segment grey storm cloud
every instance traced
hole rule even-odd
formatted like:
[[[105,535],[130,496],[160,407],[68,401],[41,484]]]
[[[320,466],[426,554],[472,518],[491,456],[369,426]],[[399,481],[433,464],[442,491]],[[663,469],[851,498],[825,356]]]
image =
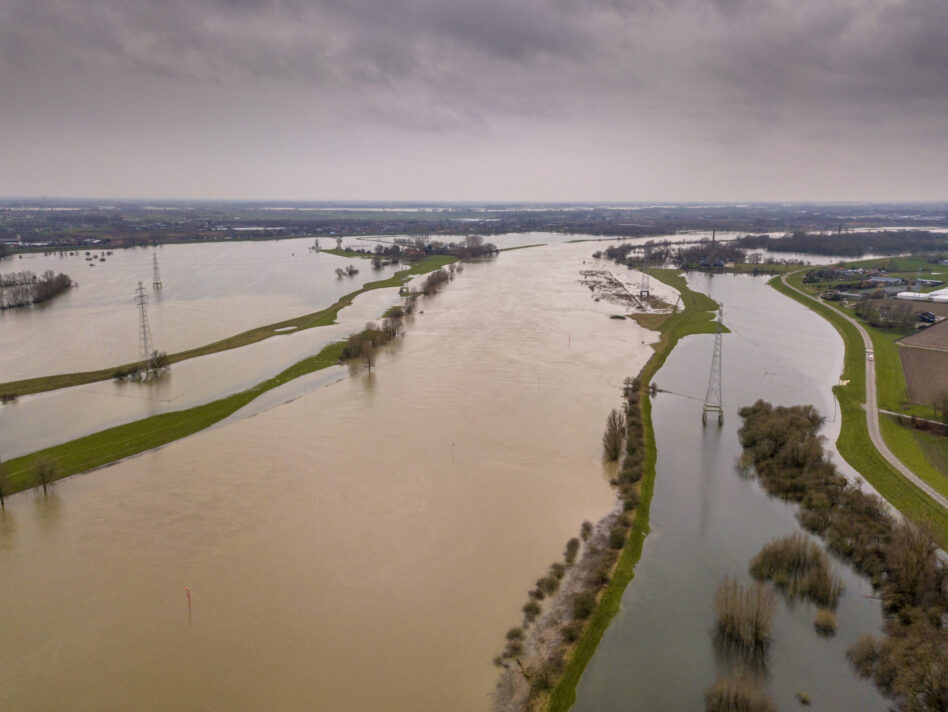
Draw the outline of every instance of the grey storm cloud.
[[[758,104],[868,106],[924,100],[943,103],[948,96],[948,4],[942,0],[793,0],[662,0],[480,0],[336,0],[251,2],[247,0],[101,0],[95,3],[43,0],[3,0],[0,4],[0,53],[4,73],[92,73],[104,69],[147,72],[194,81],[238,81],[247,76],[298,81],[358,91],[368,83],[409,91],[449,91],[473,105],[493,104],[508,91],[533,92],[538,100],[556,100],[598,92],[641,92],[669,100],[668,84],[702,102],[722,95],[752,110]]]
[[[729,144],[758,140],[840,140],[867,127],[943,143],[948,95],[948,2],[939,0],[479,0],[0,0],[0,102],[50,117],[60,109],[52,97],[81,89],[120,109],[134,87],[152,86],[200,114],[204,91],[251,100],[263,91],[306,112],[329,114],[344,108],[348,121],[426,134],[488,135],[513,121],[575,132],[588,125],[600,130],[605,140],[625,134],[625,126],[652,127],[674,138]]]

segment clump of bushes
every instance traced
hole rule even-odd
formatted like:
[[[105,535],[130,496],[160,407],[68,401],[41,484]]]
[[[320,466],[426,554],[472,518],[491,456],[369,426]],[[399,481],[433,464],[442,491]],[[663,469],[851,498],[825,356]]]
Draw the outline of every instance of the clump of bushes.
[[[770,641],[770,634],[775,606],[775,598],[773,592],[759,583],[748,587],[743,586],[734,577],[728,577],[720,584],[714,596],[714,604],[717,616],[717,628],[719,636],[726,642],[751,651],[763,650]]]
[[[815,628],[820,635],[831,636],[835,634],[837,626],[836,614],[832,609],[822,608],[817,611],[814,622]]]
[[[596,605],[596,599],[594,594],[588,591],[575,594],[573,598],[572,609],[574,618],[580,620],[585,620],[595,611]]]
[[[764,546],[751,562],[750,573],[756,580],[771,580],[779,588],[786,590],[790,596],[804,598],[826,608],[835,608],[842,591],[842,581],[830,572],[829,558],[815,542],[800,533],[773,541]]]
[[[423,282],[421,291],[426,296],[430,296],[434,294],[441,285],[449,281],[450,277],[449,273],[443,269],[439,269],[430,273]]]
[[[575,562],[580,546],[580,540],[577,538],[571,538],[567,543],[564,553],[564,558],[568,566]]]
[[[719,678],[705,693],[705,712],[776,712],[776,707],[772,698],[762,687],[756,678],[746,671],[739,671],[733,674]]]
[[[812,406],[776,407],[761,401],[740,411],[745,420],[741,433],[742,442],[764,487],[775,495],[800,503],[799,519],[805,528],[822,536],[830,549],[847,558],[879,588],[886,617],[883,638],[864,635],[848,649],[848,656],[859,675],[872,678],[879,689],[894,700],[896,709],[923,712],[948,709],[948,625],[948,568],[939,554],[939,546],[927,525],[895,521],[878,497],[865,493],[836,472],[834,465],[825,458],[818,434],[822,419]]]
[[[347,339],[340,356],[340,361],[359,359],[368,359],[376,352],[378,348],[392,342],[403,332],[403,313],[394,314],[390,311],[388,316],[384,318],[381,326],[373,322],[368,322],[362,331],[350,335]]]

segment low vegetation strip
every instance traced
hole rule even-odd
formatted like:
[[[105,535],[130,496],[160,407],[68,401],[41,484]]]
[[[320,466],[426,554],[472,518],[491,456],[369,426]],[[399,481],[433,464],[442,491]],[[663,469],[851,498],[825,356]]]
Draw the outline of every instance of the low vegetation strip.
[[[840,384],[834,387],[842,418],[840,434],[837,440],[837,448],[842,457],[868,481],[874,489],[897,509],[915,521],[927,520],[931,522],[936,535],[943,545],[948,545],[948,514],[945,510],[893,468],[877,450],[869,437],[864,406],[866,398],[865,346],[858,330],[837,311],[826,304],[801,294],[782,282],[781,278],[774,278],[769,283],[773,288],[819,314],[830,322],[841,336],[845,347],[844,366]],[[792,285],[802,289],[802,274],[797,273],[788,279]]]
[[[683,309],[669,316],[658,328],[661,334],[659,342],[654,345],[655,352],[641,370],[637,379],[641,390],[640,404],[644,444],[643,476],[640,485],[640,500],[629,536],[622,550],[611,579],[602,593],[595,611],[591,615],[585,630],[566,659],[563,672],[550,694],[545,706],[550,712],[566,712],[575,702],[576,688],[583,673],[612,619],[619,610],[623,593],[634,576],[635,567],[640,559],[645,539],[649,531],[649,512],[655,484],[657,452],[651,416],[651,404],[648,386],[680,339],[691,334],[715,333],[714,313],[719,306],[707,295],[691,290],[680,271],[673,269],[650,269],[649,274],[679,291]]]
[[[33,472],[36,462],[46,459],[56,462],[56,479],[94,469],[182,438],[204,429],[222,420],[246,405],[265,392],[299,377],[338,363],[345,343],[341,342],[328,345],[316,355],[300,361],[273,377],[249,389],[215,401],[188,409],[158,415],[112,428],[5,462],[7,472],[6,495],[34,487]]]
[[[0,508],[4,496],[39,485],[45,489],[54,480],[103,466],[190,435],[223,420],[264,393],[300,377],[342,362],[361,359],[370,372],[374,365],[379,347],[391,342],[403,332],[402,317],[414,311],[420,293],[406,295],[403,304],[394,306],[387,310],[380,326],[370,322],[363,331],[350,335],[347,340],[333,343],[323,348],[318,354],[299,361],[276,375],[247,390],[192,408],[158,415],[122,425],[20,457],[0,464]],[[455,275],[455,265],[451,264],[448,270],[438,269],[430,272],[423,283],[421,294],[431,296]]]
[[[283,336],[311,328],[334,324],[340,310],[350,305],[357,296],[371,290],[401,286],[415,275],[429,273],[457,261],[457,257],[446,255],[432,255],[386,279],[367,283],[361,288],[343,296],[328,308],[291,319],[258,327],[200,347],[168,355],[169,364],[222,351],[237,348],[278,336]],[[131,363],[93,371],[54,375],[21,380],[0,384],[0,396],[8,398],[92,383],[113,378],[117,372],[133,369],[137,364]]]

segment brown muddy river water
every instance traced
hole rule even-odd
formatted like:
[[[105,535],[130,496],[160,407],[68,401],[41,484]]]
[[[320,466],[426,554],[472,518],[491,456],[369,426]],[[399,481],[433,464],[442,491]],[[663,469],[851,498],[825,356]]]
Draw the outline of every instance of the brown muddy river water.
[[[437,296],[424,301],[404,340],[384,355],[372,375],[359,371],[321,388],[282,391],[288,401],[116,465],[55,484],[47,498],[33,491],[11,497],[0,525],[0,709],[486,710],[496,676],[490,659],[500,650],[504,631],[518,622],[527,590],[555,559],[584,519],[598,520],[615,503],[599,458],[604,415],[617,403],[621,379],[637,372],[650,352],[649,333],[630,321],[607,318],[621,309],[594,300],[578,280],[592,246],[564,244],[505,253],[492,263],[470,265]]]

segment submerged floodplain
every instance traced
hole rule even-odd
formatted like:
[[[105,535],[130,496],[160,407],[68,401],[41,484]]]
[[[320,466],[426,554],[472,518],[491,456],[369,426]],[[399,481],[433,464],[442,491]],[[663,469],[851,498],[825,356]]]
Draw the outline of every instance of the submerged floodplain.
[[[618,309],[593,299],[579,280],[588,245],[555,245],[507,253],[494,262],[471,264],[435,297],[424,300],[403,341],[383,354],[373,375],[363,371],[249,418],[232,422],[116,465],[56,484],[48,498],[33,490],[10,499],[3,521],[0,627],[7,642],[0,653],[0,700],[4,705],[98,709],[104,706],[317,709],[486,709],[496,674],[491,662],[503,632],[517,617],[529,576],[560,557],[563,544],[585,519],[598,519],[615,505],[600,458],[601,416],[615,405],[621,380],[647,359],[651,334],[631,321],[607,318]],[[189,618],[184,587],[191,591],[193,609]]]

